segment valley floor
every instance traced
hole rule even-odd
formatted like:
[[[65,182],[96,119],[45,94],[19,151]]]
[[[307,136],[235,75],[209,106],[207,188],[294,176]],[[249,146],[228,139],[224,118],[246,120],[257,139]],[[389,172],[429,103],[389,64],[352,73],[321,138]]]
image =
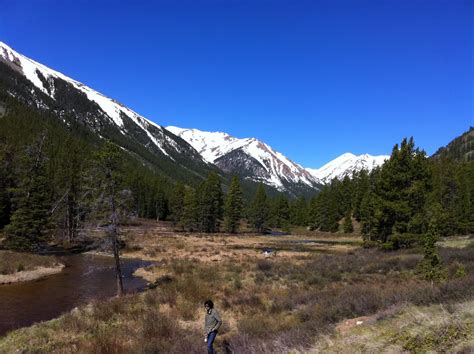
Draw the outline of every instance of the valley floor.
[[[72,311],[57,319],[12,332],[0,340],[0,352],[20,351],[105,353],[140,352],[201,353],[205,351],[202,324],[204,315],[202,304],[208,298],[213,300],[224,321],[215,346],[219,352],[250,353],[322,352],[437,351],[468,351],[473,349],[474,239],[465,237],[457,248],[451,243],[439,248],[447,278],[438,284],[425,281],[414,271],[422,256],[419,249],[388,252],[361,248],[360,237],[349,235],[331,235],[301,230],[293,235],[280,236],[260,235],[191,234],[175,232],[169,224],[146,222],[139,226],[125,228],[123,237],[126,243],[124,257],[136,257],[154,261],[154,265],[138,270],[137,274],[147,279],[154,287],[142,293],[90,304]]]

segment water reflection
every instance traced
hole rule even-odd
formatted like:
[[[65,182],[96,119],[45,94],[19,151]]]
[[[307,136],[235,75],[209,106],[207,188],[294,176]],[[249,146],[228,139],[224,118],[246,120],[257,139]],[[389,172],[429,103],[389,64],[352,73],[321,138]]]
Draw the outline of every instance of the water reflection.
[[[95,299],[103,299],[116,295],[116,286],[114,268],[114,261],[112,257],[84,255],[63,256],[60,261],[68,266],[61,273],[36,281],[0,286],[0,335],[4,335],[7,331],[17,328],[30,325],[36,322],[52,319],[75,307]],[[139,260],[122,260],[122,271],[124,279],[124,288],[127,293],[139,291],[144,288],[146,283],[143,279],[135,277],[131,274],[138,268],[151,263]]]

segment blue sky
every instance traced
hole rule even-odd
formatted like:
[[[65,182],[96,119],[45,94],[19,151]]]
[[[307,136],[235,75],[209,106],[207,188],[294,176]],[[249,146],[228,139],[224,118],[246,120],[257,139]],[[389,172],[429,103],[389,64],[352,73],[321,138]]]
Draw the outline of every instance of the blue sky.
[[[416,144],[430,154],[474,125],[473,72],[474,0],[374,0],[280,1],[250,0],[136,1],[0,0],[0,39],[18,51],[119,101],[159,124],[226,132],[238,137],[256,137],[263,140],[293,160],[307,167],[317,167],[345,152],[379,154],[389,154],[393,145],[406,136],[414,136]]]

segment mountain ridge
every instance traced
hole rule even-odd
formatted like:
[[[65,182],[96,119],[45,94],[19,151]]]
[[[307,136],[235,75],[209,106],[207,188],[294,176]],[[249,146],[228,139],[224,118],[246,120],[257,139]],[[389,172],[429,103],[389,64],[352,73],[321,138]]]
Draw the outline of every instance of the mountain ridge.
[[[316,193],[330,178],[328,174],[320,174],[322,169],[308,169],[294,162],[264,142],[254,138],[236,138],[224,132],[206,132],[195,129],[185,129],[172,126],[164,127],[142,116],[133,110],[78,81],[67,76],[19,53],[3,42],[0,42],[0,63],[6,66],[1,70],[3,86],[7,93],[28,105],[40,110],[51,110],[67,125],[69,116],[91,129],[101,138],[111,139],[124,149],[138,156],[168,174],[188,175],[187,179],[202,178],[211,170],[219,170],[228,175],[235,174],[255,182],[261,182],[277,190],[295,195]],[[374,165],[369,163],[360,163],[347,167],[350,171]],[[10,70],[23,77],[28,83],[20,82]],[[341,174],[340,168],[334,168]]]
[[[188,129],[171,126],[165,128],[181,137],[193,146],[201,155],[206,160],[214,164],[226,172],[240,175],[246,178],[250,178],[257,182],[263,182],[276,188],[281,190],[286,189],[288,184],[299,184],[304,185],[310,188],[319,189],[321,183],[310,174],[301,166],[295,163],[265,143],[255,138],[246,138],[240,139],[223,132],[208,132],[197,129]]]
[[[167,126],[166,128],[181,137],[193,146],[201,155],[206,160],[217,165],[221,169],[232,172],[238,172],[246,177],[252,174],[246,174],[242,172],[251,168],[243,163],[230,167],[230,157],[234,157],[238,155],[240,159],[244,159],[244,155],[247,155],[247,160],[256,160],[252,164],[256,172],[259,166],[265,168],[259,156],[258,150],[264,150],[271,151],[275,158],[281,160],[284,165],[293,167],[295,173],[301,174],[295,176],[292,182],[300,182],[310,187],[314,187],[319,188],[321,185],[329,183],[333,178],[341,179],[364,168],[370,171],[374,168],[380,166],[389,157],[388,155],[374,156],[367,154],[363,154],[357,156],[351,153],[346,153],[330,161],[318,169],[306,168],[292,161],[272,148],[267,144],[255,138],[237,138],[225,132],[214,132],[204,131],[194,128],[182,128],[174,126]],[[276,171],[267,178],[266,182],[271,184],[278,188],[284,186],[284,177]],[[250,145],[253,149],[245,150]],[[302,176],[306,178],[297,179]]]
[[[0,41],[0,87],[5,94],[28,106],[40,111],[48,111],[56,115],[58,119],[68,126],[74,121],[91,130],[102,139],[109,139],[148,165],[158,173],[182,180],[188,183],[195,184],[197,180],[203,180],[209,172],[219,170],[202,159],[192,146],[159,125],[149,120],[114,100],[65,75],[47,67],[19,53],[4,43]]]

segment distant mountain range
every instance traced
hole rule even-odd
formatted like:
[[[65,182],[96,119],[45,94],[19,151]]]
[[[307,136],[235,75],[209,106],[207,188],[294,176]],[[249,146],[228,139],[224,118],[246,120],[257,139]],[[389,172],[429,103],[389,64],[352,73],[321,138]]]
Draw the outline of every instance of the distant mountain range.
[[[207,132],[196,129],[187,129],[170,126],[165,128],[149,120],[120,103],[65,75],[49,68],[17,52],[0,41],[0,90],[24,104],[39,110],[53,112],[65,125],[70,125],[72,120],[91,130],[100,138],[110,139],[148,166],[159,173],[174,179],[180,179],[184,181],[201,180],[211,171],[217,171],[228,180],[235,173],[250,183],[262,182],[276,191],[281,191],[294,196],[313,194],[334,178],[342,178],[362,169],[370,170],[382,164],[389,156],[355,155],[347,152],[319,168],[306,168],[292,161],[266,143],[254,138],[237,138],[223,132]],[[465,137],[460,137],[461,141],[456,143],[462,156],[472,157],[472,127]],[[440,150],[436,155],[441,155],[454,149],[450,144],[444,150]],[[0,103],[0,117],[9,109]]]
[[[334,178],[340,179],[362,169],[370,170],[381,165],[390,156],[373,156],[366,154],[358,156],[347,152],[318,169],[305,168],[289,159],[265,143],[254,138],[246,138],[240,139],[223,132],[208,132],[195,129],[186,129],[168,125],[167,129],[185,140],[195,148],[206,161],[214,164],[222,170],[229,173],[235,174],[271,185],[280,190],[284,190],[296,185],[305,186],[311,188],[316,188],[329,182]]]
[[[239,139],[222,132],[206,132],[195,129],[186,129],[170,126],[165,128],[181,137],[194,147],[206,161],[214,164],[223,171],[269,185],[281,190],[288,190],[297,193],[297,189],[319,189],[321,182],[301,166],[295,163],[265,143],[254,138]]]

